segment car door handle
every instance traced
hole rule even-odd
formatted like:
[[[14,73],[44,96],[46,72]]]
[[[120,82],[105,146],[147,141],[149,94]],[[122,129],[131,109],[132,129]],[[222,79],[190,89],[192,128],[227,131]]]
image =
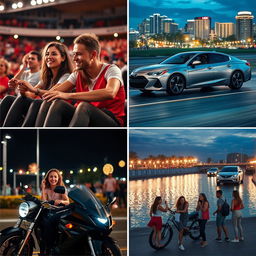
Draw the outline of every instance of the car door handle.
[[[229,65],[228,63],[227,67],[231,67],[230,63]]]
[[[209,70],[213,69],[211,68],[213,67],[208,67]]]

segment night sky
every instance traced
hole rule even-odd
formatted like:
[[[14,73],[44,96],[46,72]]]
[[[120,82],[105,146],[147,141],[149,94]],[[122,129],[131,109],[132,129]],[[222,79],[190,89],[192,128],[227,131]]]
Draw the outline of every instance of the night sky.
[[[80,168],[87,168],[96,166],[101,167],[106,163],[111,163],[114,167],[114,176],[126,177],[126,168],[118,168],[118,162],[123,159],[126,163],[127,153],[127,131],[119,129],[99,129],[95,130],[83,129],[40,129],[40,172],[49,170],[51,168],[55,168],[66,171],[73,170],[77,172]],[[13,170],[26,169],[31,162],[36,162],[36,129],[21,129],[11,130],[7,130],[1,130],[1,140],[5,134],[11,135],[12,139],[8,141],[8,170],[12,168]],[[1,145],[0,154],[0,163],[2,163],[2,147]]]
[[[130,23],[129,27],[132,28],[137,29],[137,25],[142,22],[143,19],[155,13],[159,13],[175,20],[175,22],[179,24],[179,27],[184,27],[187,19],[192,19],[199,16],[210,16],[212,19],[212,27],[214,26],[214,22],[235,22],[235,17],[239,11],[251,11],[254,16],[256,15],[256,2],[251,0],[236,1],[232,0],[214,0],[216,1],[208,0],[139,0],[141,1],[133,0],[129,0],[130,4],[129,6],[130,10]]]
[[[196,130],[180,129],[169,130],[163,129],[151,129],[143,130],[138,129],[134,130],[130,130],[130,151],[136,152],[141,159],[151,154],[156,156],[162,154],[169,156],[175,155],[178,156],[192,156],[197,157],[199,161],[206,162],[208,157],[212,158],[213,161],[225,160],[228,153],[244,153],[250,156],[256,156],[256,130],[230,129],[194,129]]]

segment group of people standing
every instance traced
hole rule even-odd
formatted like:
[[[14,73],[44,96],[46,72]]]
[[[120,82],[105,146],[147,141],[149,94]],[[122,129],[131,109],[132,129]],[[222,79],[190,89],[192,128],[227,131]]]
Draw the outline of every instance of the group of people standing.
[[[74,40],[73,55],[73,62],[66,46],[59,42],[51,42],[46,45],[42,52],[42,56],[37,52],[33,51],[23,57],[23,66],[17,74],[10,80],[4,79],[4,86],[0,84],[1,91],[16,91],[17,96],[11,95],[15,93],[10,93],[0,101],[1,112],[0,117],[0,125],[7,127],[16,127],[20,126],[29,127],[55,127],[68,126],[72,127],[97,126],[124,126],[125,120],[125,114],[124,110],[125,100],[125,93],[124,84],[121,71],[116,65],[103,63],[99,58],[101,49],[100,44],[95,34],[84,34],[79,36]],[[5,62],[0,59],[0,78],[2,73],[6,76]]]
[[[217,204],[217,209],[213,213],[216,217],[217,236],[216,241],[218,242],[222,242],[221,236],[223,231],[225,235],[225,242],[237,242],[244,240],[243,230],[241,222],[242,220],[242,215],[241,210],[245,207],[238,191],[234,190],[232,194],[233,198],[230,207],[223,195],[222,190],[216,190]],[[150,220],[148,224],[153,230],[153,239],[155,247],[162,247],[161,240],[162,221],[161,212],[166,212],[171,209],[168,206],[167,201],[162,207],[162,198],[159,196],[157,196],[154,201],[150,209]],[[200,230],[200,239],[201,237],[200,246],[205,247],[208,243],[206,237],[206,224],[210,217],[210,205],[205,194],[200,192],[196,208],[196,210],[198,213],[198,219]],[[189,220],[189,215],[188,211],[189,205],[188,201],[186,200],[184,196],[180,196],[177,201],[175,207],[175,213],[179,214],[179,230],[178,241],[179,249],[183,251],[186,249],[183,244],[183,240],[184,232],[188,232],[187,224]],[[229,214],[229,210],[233,211],[232,212],[232,222],[234,229],[235,238],[230,241],[227,227],[225,223],[226,218]]]

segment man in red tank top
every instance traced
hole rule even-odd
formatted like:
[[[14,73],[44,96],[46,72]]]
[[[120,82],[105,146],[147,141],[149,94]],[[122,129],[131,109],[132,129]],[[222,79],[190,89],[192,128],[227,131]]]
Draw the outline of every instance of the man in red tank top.
[[[99,58],[100,54],[100,45],[97,37],[93,34],[82,34],[74,40],[73,57],[76,67],[75,72],[73,72],[67,80],[55,89],[44,94],[43,99],[50,101],[57,99],[63,99],[60,101],[54,101],[47,115],[44,126],[103,126],[123,126],[125,113],[124,114],[125,92],[120,69],[115,65],[111,65],[101,62]],[[73,106],[65,100],[73,100],[77,103]],[[68,91],[75,88],[76,92],[69,93]]]

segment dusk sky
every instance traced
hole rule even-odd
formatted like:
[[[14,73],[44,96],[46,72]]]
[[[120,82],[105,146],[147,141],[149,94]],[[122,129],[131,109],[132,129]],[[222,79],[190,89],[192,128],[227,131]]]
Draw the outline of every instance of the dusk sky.
[[[244,130],[238,129],[234,130],[220,129],[198,129],[194,130],[188,129],[171,130],[161,129],[137,129],[133,130],[130,130],[130,151],[136,152],[141,159],[151,154],[156,156],[162,154],[169,156],[175,155],[178,156],[192,156],[196,157],[201,161],[206,161],[208,157],[211,157],[214,161],[225,160],[227,154],[236,152],[240,153],[244,153],[250,156],[256,156],[256,130]]]
[[[214,0],[216,1],[208,0],[139,0],[141,1],[133,0],[129,0],[129,4],[130,20],[129,28],[137,29],[137,25],[142,22],[143,19],[155,13],[159,13],[168,17],[174,19],[175,22],[179,24],[179,27],[184,27],[187,19],[192,19],[199,16],[210,16],[212,19],[212,27],[214,26],[214,22],[235,22],[235,17],[239,11],[251,11],[254,16],[256,15],[256,2],[251,0],[238,1],[230,0]]]
[[[105,163],[111,163],[114,167],[114,175],[126,176],[126,168],[118,168],[118,162],[123,159],[126,163],[127,153],[127,134],[126,130],[108,129],[52,129],[40,129],[40,171],[47,171],[51,168],[55,168],[63,170],[72,170],[77,171],[81,168],[97,166],[98,168],[102,167]],[[8,141],[8,160],[7,164],[8,170],[12,168],[16,171],[19,169],[26,169],[30,163],[36,162],[36,129],[8,129],[6,130],[1,130],[0,133],[1,140],[5,134],[11,135],[12,139]],[[2,145],[1,143],[0,152],[0,163],[2,163]]]

